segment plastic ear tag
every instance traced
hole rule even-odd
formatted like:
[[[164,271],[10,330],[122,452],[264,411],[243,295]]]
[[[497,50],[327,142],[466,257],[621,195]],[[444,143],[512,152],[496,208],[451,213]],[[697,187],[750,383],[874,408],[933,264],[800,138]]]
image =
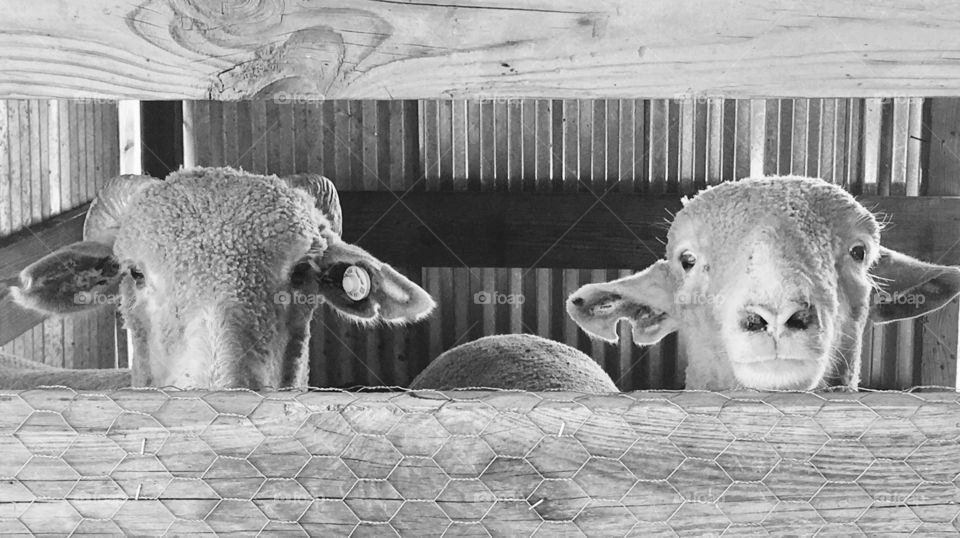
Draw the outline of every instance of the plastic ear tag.
[[[342,288],[349,298],[354,301],[359,301],[364,299],[369,295],[370,289],[370,277],[367,271],[361,267],[354,265],[350,265],[345,271],[342,280]]]

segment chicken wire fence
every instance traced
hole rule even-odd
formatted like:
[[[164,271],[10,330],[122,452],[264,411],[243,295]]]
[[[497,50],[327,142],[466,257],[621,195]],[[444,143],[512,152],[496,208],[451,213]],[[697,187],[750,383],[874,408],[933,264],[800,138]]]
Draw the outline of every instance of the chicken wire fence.
[[[0,393],[0,535],[133,535],[492,536],[819,535],[852,535],[956,533],[960,528],[960,396],[955,392],[778,393],[645,392],[602,395],[500,391],[410,391],[355,393],[329,390],[254,392],[245,390],[204,392],[136,388],[106,393],[44,388],[30,391]]]

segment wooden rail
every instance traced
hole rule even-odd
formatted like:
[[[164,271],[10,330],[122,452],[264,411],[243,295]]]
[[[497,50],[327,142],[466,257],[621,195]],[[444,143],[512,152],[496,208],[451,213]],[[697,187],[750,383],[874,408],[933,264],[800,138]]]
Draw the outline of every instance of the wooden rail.
[[[234,9],[215,9],[201,0],[93,0],[67,7],[53,0],[37,0],[26,9],[15,0],[2,0],[0,10],[11,15],[0,21],[0,95],[8,97],[67,97],[230,100],[273,96],[283,101],[328,98],[368,98],[385,99],[505,97],[589,98],[594,97],[941,96],[960,95],[960,42],[960,5],[946,0],[867,4],[850,0],[799,5],[791,0],[777,0],[760,5],[742,0],[716,5],[694,2],[613,0],[597,4],[571,0],[481,1],[450,3],[373,1],[291,3],[257,2]]]
[[[656,239],[665,239],[665,220],[681,208],[677,196],[618,193],[517,193],[341,191],[345,223],[345,240],[361,244],[388,262],[406,266],[451,267],[455,266],[594,268],[643,267],[663,256],[663,249]],[[860,197],[860,202],[880,215],[890,216],[891,223],[884,232],[884,245],[906,253],[945,264],[960,264],[960,250],[953,239],[960,236],[960,197],[868,197]],[[56,249],[81,239],[86,205],[0,240],[0,284],[12,282],[24,267]]]
[[[677,196],[622,193],[607,196],[602,193],[428,192],[345,191],[340,194],[344,210],[346,241],[357,242],[391,264],[420,267],[458,267],[463,266],[604,269],[628,267],[641,269],[664,255],[658,239],[665,240],[665,219],[681,208]],[[960,264],[960,251],[955,242],[960,235],[960,197],[870,197],[862,197],[861,202],[875,211],[890,216],[893,224],[884,232],[884,245],[912,255],[945,264]],[[42,321],[44,317],[15,306],[2,283],[10,283],[27,264],[82,237],[84,206],[0,240],[0,346]]]
[[[643,268],[664,255],[663,247],[656,239],[666,240],[666,221],[681,208],[677,195],[656,196],[617,192],[606,195],[599,190],[593,193],[451,192],[341,192],[346,241],[356,242],[389,263],[433,267],[542,267],[590,269]],[[945,264],[960,264],[960,197],[888,197],[866,196],[859,198],[866,207],[890,217],[891,223],[882,236],[884,245],[921,258]]]
[[[960,404],[955,393],[870,393],[866,394],[637,392],[618,395],[488,392],[445,393],[235,392],[123,391],[106,394],[52,390],[0,394],[0,511],[4,533],[157,535],[303,532],[325,536],[364,533],[412,536],[485,531],[491,535],[573,534],[592,536],[664,533],[708,535],[755,533],[836,534],[898,532],[926,535],[956,532],[951,526],[960,512],[955,462],[960,434]]]

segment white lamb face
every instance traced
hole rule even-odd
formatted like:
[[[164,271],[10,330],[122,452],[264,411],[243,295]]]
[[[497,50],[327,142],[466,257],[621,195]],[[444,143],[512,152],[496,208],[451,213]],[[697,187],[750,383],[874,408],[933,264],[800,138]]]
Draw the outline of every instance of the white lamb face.
[[[802,389],[817,386],[833,360],[840,359],[841,341],[859,337],[867,318],[870,283],[868,271],[879,253],[879,227],[873,216],[851,198],[823,183],[818,185],[802,181],[770,180],[740,187],[736,193],[715,189],[687,204],[677,216],[668,237],[667,259],[678,283],[675,293],[675,313],[682,327],[717,335],[721,356],[725,356],[738,383],[752,388]],[[769,181],[783,181],[777,188],[770,188]]]
[[[678,328],[688,359],[687,388],[725,389],[741,386],[759,389],[810,389],[825,384],[857,388],[861,336],[871,310],[878,322],[917,316],[942,306],[960,290],[960,270],[926,264],[880,247],[880,228],[873,215],[840,188],[816,179],[788,177],[744,180],[705,190],[683,207],[670,227],[665,259],[635,275],[607,283],[586,285],[569,297],[568,313],[590,335],[609,340],[615,339],[617,321],[627,319],[633,326],[634,342],[650,345]],[[874,277],[891,292],[925,294],[924,304],[890,305],[872,299]]]
[[[121,308],[128,327],[133,331],[136,355],[150,364],[150,384],[183,387],[210,387],[229,379],[229,385],[244,386],[279,385],[288,342],[297,341],[298,333],[316,305],[316,289],[308,290],[314,304],[297,304],[276,299],[299,290],[291,283],[299,278],[300,287],[317,284],[302,274],[311,246],[320,253],[327,247],[314,219],[312,204],[278,182],[237,182],[236,178],[188,179],[173,183],[159,182],[147,188],[130,206],[131,215],[117,235],[114,252],[121,265]]]
[[[311,194],[276,178],[251,175],[228,169],[200,169],[178,173],[165,180],[135,186],[126,200],[117,196],[123,209],[114,229],[104,225],[104,233],[91,232],[91,240],[66,247],[25,269],[17,296],[21,303],[40,310],[64,313],[88,307],[95,300],[78,307],[75,297],[118,292],[126,326],[132,331],[135,356],[149,366],[149,385],[198,388],[303,386],[306,382],[310,320],[317,305],[326,302],[342,314],[361,322],[410,322],[428,315],[434,303],[425,291],[365,251],[340,240],[338,222],[331,224]],[[342,288],[342,274],[350,265],[361,267],[371,278],[368,296],[352,300]],[[106,236],[116,236],[111,248],[103,244]],[[337,207],[331,211],[340,216],[335,191],[330,197]],[[88,223],[99,219],[88,215]]]

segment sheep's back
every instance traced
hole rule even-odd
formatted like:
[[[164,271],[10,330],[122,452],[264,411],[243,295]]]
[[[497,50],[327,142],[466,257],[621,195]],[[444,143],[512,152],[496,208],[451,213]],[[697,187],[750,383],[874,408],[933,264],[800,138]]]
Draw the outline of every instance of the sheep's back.
[[[410,385],[410,389],[424,389],[447,390],[458,388],[476,387],[533,391],[567,391],[593,393],[618,392],[617,387],[609,376],[593,359],[576,349],[558,342],[527,334],[516,334],[487,336],[446,351],[434,360]]]

